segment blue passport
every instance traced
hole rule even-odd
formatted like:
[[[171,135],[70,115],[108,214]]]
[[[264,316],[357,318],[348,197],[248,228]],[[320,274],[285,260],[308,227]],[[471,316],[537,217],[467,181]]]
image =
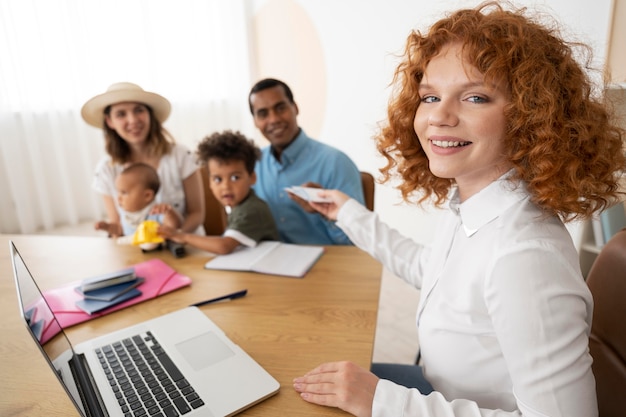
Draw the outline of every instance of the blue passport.
[[[134,268],[130,267],[122,270],[104,274],[97,276],[84,279],[81,283],[81,289],[84,291],[90,291],[134,280],[136,277]]]
[[[136,278],[131,281],[102,288],[89,291],[85,291],[79,286],[74,289],[84,298],[103,301],[111,301],[143,283],[145,279],[141,278]]]
[[[139,296],[142,294],[137,288],[133,288],[128,291],[110,301],[99,300],[93,299],[84,299],[76,301],[76,306],[90,315],[101,311],[125,301]]]

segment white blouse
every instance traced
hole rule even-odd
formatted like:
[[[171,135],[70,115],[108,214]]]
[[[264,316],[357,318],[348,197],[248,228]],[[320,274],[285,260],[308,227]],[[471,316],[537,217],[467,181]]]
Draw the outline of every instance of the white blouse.
[[[420,245],[380,222],[377,215],[350,199],[338,213],[338,224],[356,245],[368,252],[397,275],[421,290],[420,302],[416,316],[424,374],[436,391],[428,396],[385,380],[378,382],[374,398],[373,416],[477,416],[594,417],[598,414],[588,341],[593,305],[592,297],[581,275],[578,256],[567,230],[558,218],[545,215],[530,200],[524,186],[516,188],[504,179],[499,179],[460,205],[455,192],[450,200],[450,211],[443,219],[432,246]]]

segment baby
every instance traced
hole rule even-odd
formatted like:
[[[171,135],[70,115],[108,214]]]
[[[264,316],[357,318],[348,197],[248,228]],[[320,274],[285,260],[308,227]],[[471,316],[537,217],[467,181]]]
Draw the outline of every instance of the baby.
[[[140,225],[147,220],[155,220],[162,224],[175,229],[182,225],[182,220],[178,214],[170,205],[157,203],[156,196],[160,187],[160,181],[156,170],[148,164],[142,163],[134,163],[124,168],[115,181],[117,193],[117,202],[121,225],[102,221],[95,223],[95,230],[104,230],[110,235],[118,235],[120,226],[124,236],[133,236]]]

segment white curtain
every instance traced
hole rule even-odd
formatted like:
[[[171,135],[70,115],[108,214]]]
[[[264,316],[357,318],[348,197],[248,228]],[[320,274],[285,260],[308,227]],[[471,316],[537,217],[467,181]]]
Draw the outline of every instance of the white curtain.
[[[103,218],[101,198],[91,190],[92,174],[98,159],[104,155],[102,131],[89,126],[80,118],[80,108],[87,99],[106,90],[110,84],[122,81],[134,82],[146,90],[159,93],[171,101],[174,110],[165,125],[177,141],[193,148],[203,136],[217,130],[236,129],[248,134],[252,131],[251,118],[247,109],[247,93],[251,85],[246,2],[242,0],[57,0],[1,0],[0,5],[0,233],[31,233]]]

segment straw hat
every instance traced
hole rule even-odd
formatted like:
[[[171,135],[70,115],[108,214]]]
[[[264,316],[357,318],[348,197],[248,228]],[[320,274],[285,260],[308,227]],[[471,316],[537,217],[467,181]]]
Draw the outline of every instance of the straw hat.
[[[99,128],[103,128],[104,118],[104,111],[106,107],[113,104],[125,102],[138,102],[147,105],[152,109],[155,116],[161,123],[167,119],[171,110],[171,106],[168,100],[161,96],[155,93],[145,91],[137,85],[129,82],[119,82],[111,85],[105,93],[96,96],[87,101],[83,106],[81,110],[81,114],[84,120],[90,125]]]

